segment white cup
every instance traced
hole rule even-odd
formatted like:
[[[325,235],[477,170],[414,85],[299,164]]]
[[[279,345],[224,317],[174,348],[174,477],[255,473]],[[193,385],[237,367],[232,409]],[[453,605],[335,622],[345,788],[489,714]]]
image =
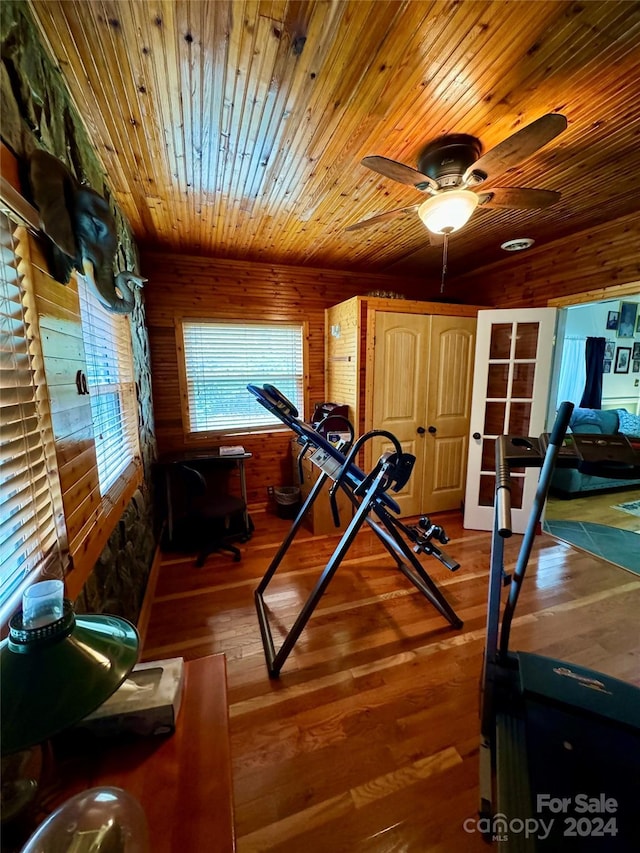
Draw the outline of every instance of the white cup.
[[[54,622],[61,618],[63,614],[63,601],[64,585],[61,580],[47,580],[33,584],[26,589],[23,595],[23,626],[28,629],[39,628]]]

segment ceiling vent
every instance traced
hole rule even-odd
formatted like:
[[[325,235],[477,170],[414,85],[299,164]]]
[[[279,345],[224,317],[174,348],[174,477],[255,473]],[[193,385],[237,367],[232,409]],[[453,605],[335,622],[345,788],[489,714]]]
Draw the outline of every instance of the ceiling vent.
[[[506,251],[511,252],[523,251],[529,248],[534,244],[534,240],[531,238],[517,238],[505,242],[501,244],[501,248]]]

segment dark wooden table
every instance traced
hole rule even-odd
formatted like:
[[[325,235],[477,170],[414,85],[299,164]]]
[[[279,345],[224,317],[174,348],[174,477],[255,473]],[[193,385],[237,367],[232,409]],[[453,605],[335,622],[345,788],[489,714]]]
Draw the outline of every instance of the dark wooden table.
[[[100,738],[84,733],[67,733],[53,742],[53,763],[49,770],[45,769],[37,822],[69,798],[83,790],[100,786],[115,786],[125,789],[137,799],[144,809],[149,829],[150,853],[233,853],[235,846],[232,781],[226,683],[226,663],[224,655],[213,655],[185,663],[184,691],[175,732],[167,736]],[[37,825],[32,822],[30,827],[22,825],[22,844]],[[3,841],[3,849],[12,849],[11,839],[7,836]]]
[[[176,497],[173,490],[171,470],[173,466],[183,463],[187,463],[199,469],[203,466],[223,467],[234,467],[238,469],[240,484],[240,494],[245,504],[244,519],[245,531],[250,532],[249,516],[247,506],[248,501],[246,484],[245,461],[252,458],[252,453],[245,452],[228,455],[220,455],[219,448],[209,450],[183,451],[160,455],[156,463],[156,467],[162,474],[164,481],[168,541],[172,542],[176,507]]]

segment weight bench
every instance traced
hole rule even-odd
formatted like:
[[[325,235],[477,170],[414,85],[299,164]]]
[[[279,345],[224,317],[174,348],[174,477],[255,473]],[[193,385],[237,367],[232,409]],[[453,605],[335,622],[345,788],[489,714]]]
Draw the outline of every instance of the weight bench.
[[[247,388],[262,406],[275,415],[296,434],[301,448],[298,463],[302,473],[302,458],[307,453],[321,472],[254,594],[269,676],[277,678],[282,667],[358,532],[366,522],[393,557],[399,569],[407,578],[453,627],[460,629],[462,622],[414,555],[423,553],[434,557],[453,572],[460,567],[435,543],[446,544],[448,540],[443,528],[432,524],[425,515],[416,526],[407,526],[391,514],[400,514],[400,507],[386,491],[399,491],[407,482],[412,472],[416,457],[402,451],[399,441],[389,431],[371,430],[355,442],[353,426],[344,418],[351,438],[336,447],[318,431],[299,419],[296,407],[272,385],[257,386],[249,384]],[[329,495],[336,528],[340,523],[335,492],[340,489],[347,495],[354,508],[354,514],[317,582],[278,651],[275,647],[263,597],[268,585],[327,480],[332,480]],[[364,474],[353,461],[364,443],[375,436],[384,436],[392,443],[393,450],[382,455],[370,473]]]

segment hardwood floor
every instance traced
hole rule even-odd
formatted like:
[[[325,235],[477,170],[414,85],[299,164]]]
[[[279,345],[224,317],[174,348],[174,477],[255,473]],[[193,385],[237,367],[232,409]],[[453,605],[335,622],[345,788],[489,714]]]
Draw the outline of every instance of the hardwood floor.
[[[490,535],[463,529],[459,513],[437,515],[431,520],[444,525],[452,541],[445,549],[462,564],[457,573],[450,573],[433,558],[420,558],[465,623],[462,629],[454,630],[402,575],[370,530],[359,534],[276,681],[268,678],[252,594],[290,524],[266,513],[252,513],[256,528],[253,539],[242,547],[243,561],[235,564],[228,555],[213,554],[199,570],[191,558],[164,554],[157,578],[143,652],[146,661],[181,655],[186,659],[223,651],[227,658],[238,853],[269,850],[278,853],[453,853],[488,850],[478,833],[465,832],[463,822],[476,817],[478,799],[479,683],[484,643]],[[512,633],[512,648],[531,650],[583,664],[640,685],[639,578],[544,535],[538,536]],[[314,537],[300,533],[265,595],[277,643],[278,626],[290,626],[337,541],[336,536]],[[520,536],[506,542],[507,568],[515,562]]]
[[[640,531],[640,517],[629,514],[614,508],[616,504],[640,500],[640,488],[634,487],[625,490],[564,500],[550,496],[547,502],[545,517],[550,520],[570,520],[595,523],[632,531]]]

